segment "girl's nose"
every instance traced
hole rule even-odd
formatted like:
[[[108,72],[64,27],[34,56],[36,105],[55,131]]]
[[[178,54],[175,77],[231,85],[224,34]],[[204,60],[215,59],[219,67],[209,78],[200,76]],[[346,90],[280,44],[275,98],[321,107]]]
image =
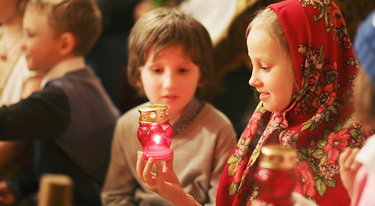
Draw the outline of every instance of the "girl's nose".
[[[251,76],[249,80],[249,85],[253,87],[255,87],[259,86],[261,82],[256,74],[256,73],[253,69]]]

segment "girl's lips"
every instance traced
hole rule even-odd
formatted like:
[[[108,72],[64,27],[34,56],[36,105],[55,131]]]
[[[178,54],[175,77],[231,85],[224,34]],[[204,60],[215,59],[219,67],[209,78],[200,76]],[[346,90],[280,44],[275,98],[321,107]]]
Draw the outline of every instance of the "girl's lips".
[[[259,101],[263,101],[267,99],[270,95],[269,93],[260,93],[259,99],[261,100]]]

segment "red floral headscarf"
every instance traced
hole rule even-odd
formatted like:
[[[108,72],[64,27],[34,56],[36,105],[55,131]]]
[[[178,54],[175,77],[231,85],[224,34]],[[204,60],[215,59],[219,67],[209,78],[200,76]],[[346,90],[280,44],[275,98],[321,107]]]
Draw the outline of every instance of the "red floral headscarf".
[[[284,31],[291,53],[295,74],[295,78],[300,90],[294,94],[290,105],[284,112],[267,112],[260,102],[249,121],[236,146],[232,152],[221,178],[217,195],[217,205],[244,205],[257,198],[260,192],[254,179],[253,175],[257,166],[260,150],[271,138],[283,145],[295,146],[298,154],[298,162],[296,166],[298,181],[295,190],[320,205],[350,205],[350,199],[340,180],[338,162],[339,154],[347,147],[362,147],[366,137],[360,132],[359,126],[351,123],[350,117],[353,110],[352,103],[352,86],[358,67],[346,29],[344,20],[335,2],[331,0],[286,0],[269,6],[277,15]]]

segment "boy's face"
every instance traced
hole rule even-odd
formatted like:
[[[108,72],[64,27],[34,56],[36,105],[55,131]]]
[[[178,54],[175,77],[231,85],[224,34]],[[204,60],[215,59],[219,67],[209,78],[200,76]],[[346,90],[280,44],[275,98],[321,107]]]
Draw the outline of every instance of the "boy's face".
[[[295,82],[294,73],[292,62],[290,57],[277,39],[276,37],[271,36],[266,30],[265,26],[261,25],[255,25],[251,30],[247,38],[248,54],[251,60],[253,66],[252,75],[248,83],[255,88],[260,94],[259,98],[263,103],[266,110],[271,112],[284,111],[290,103],[294,89]]]
[[[139,85],[142,86],[148,99],[153,103],[166,104],[168,107],[169,118],[173,121],[179,116],[185,107],[192,99],[198,86],[200,77],[200,70],[198,66],[193,63],[189,56],[187,56],[182,46],[178,45],[171,45],[161,50],[155,58],[155,49],[150,49],[147,56],[146,61],[144,66],[140,68],[140,80]]]
[[[47,73],[54,65],[60,61],[59,49],[60,43],[58,39],[54,34],[48,22],[47,16],[41,12],[31,9],[27,9],[25,14],[23,23],[24,31],[24,35],[23,50],[24,50],[27,63],[29,69],[35,71]]]

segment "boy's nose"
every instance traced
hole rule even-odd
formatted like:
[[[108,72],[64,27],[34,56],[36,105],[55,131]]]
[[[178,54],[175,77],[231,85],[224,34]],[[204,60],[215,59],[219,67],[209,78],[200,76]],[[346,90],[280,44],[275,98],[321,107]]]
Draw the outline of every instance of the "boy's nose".
[[[169,88],[173,87],[175,79],[172,74],[168,74],[168,73],[164,75],[163,81],[163,85],[165,88]]]

